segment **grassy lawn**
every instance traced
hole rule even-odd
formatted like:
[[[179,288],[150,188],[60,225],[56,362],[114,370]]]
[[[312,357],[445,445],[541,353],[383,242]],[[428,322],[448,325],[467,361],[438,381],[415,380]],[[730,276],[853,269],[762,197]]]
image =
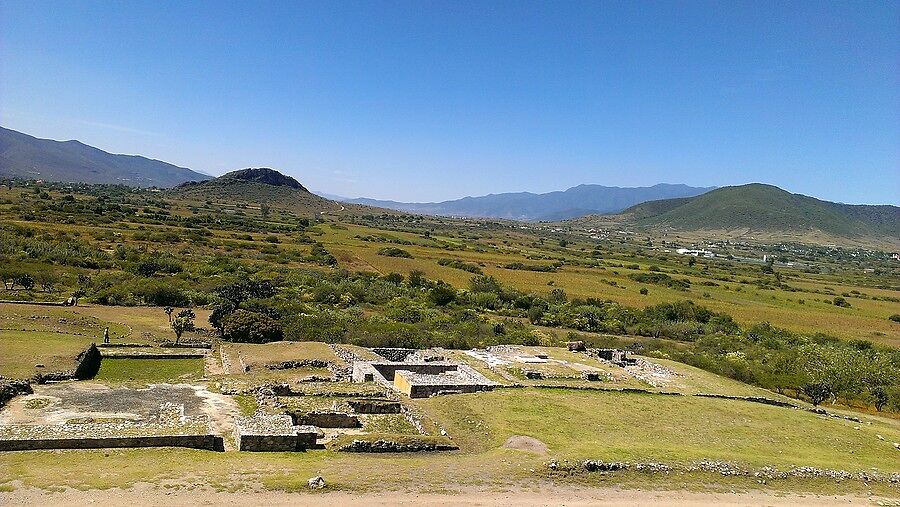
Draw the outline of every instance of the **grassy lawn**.
[[[895,421],[867,416],[862,424],[822,417],[800,410],[780,408],[740,401],[602,392],[584,392],[527,388],[495,391],[490,393],[436,397],[418,402],[428,413],[443,424],[458,445],[468,452],[484,452],[501,445],[512,435],[525,435],[539,439],[549,446],[551,455],[561,458],[619,460],[656,460],[666,462],[681,462],[704,459],[726,460],[758,466],[808,465],[836,469],[859,470],[875,467],[883,471],[900,471],[900,463],[891,442],[900,441],[900,425]]]
[[[94,380],[112,383],[139,383],[144,384],[187,381],[195,380],[203,376],[204,368],[202,359],[150,359],[106,358],[102,360],[100,370]]]
[[[344,361],[338,357],[326,343],[320,342],[290,342],[284,341],[264,344],[236,343],[227,343],[223,345],[226,354],[230,357],[233,364],[238,364],[238,356],[242,357],[245,364],[261,369],[265,364],[279,363],[289,361],[320,360],[344,366]]]
[[[97,341],[91,337],[63,333],[39,331],[16,331],[2,330],[0,334],[0,375],[15,378],[28,378],[39,372],[49,372],[74,369],[76,356],[92,342]],[[35,364],[43,364],[44,368],[36,368]]]

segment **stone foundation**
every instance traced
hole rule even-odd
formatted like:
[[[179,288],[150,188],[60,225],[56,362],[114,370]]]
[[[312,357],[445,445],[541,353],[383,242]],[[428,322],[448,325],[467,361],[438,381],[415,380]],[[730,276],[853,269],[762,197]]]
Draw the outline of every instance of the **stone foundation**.
[[[295,426],[290,416],[286,415],[274,415],[266,416],[258,415],[250,418],[236,418],[235,423],[235,436],[238,449],[242,451],[271,452],[297,451],[315,447],[318,431],[314,426]]]
[[[0,440],[0,451],[42,450],[55,449],[83,449],[116,448],[165,447],[178,447],[211,450],[222,450],[222,438],[214,435],[174,435],[172,436],[146,436],[124,437],[90,438],[34,439]]]

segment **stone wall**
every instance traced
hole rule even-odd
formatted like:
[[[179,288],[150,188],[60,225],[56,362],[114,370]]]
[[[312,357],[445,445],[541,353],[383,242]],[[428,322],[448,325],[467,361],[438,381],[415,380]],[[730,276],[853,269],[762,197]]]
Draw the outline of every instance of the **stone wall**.
[[[318,433],[317,428],[307,425],[295,426],[291,417],[283,414],[273,415],[258,415],[251,417],[239,417],[235,419],[235,438],[238,449],[244,451],[270,452],[303,450],[315,446]]]
[[[360,414],[393,414],[400,413],[401,410],[401,406],[399,402],[387,400],[352,400],[347,403],[353,411]]]
[[[379,439],[374,441],[364,440],[354,440],[348,444],[341,446],[338,450],[344,452],[375,453],[423,452],[438,451],[456,450],[459,448],[448,441],[444,442],[435,442],[426,440],[414,439],[406,439],[402,441]]]
[[[210,450],[218,450],[222,449],[221,437],[213,435],[174,435],[170,436],[145,436],[123,437],[89,438],[41,439],[0,440],[0,451],[40,450],[55,449],[82,449],[115,448],[164,447],[179,447]]]
[[[358,428],[362,426],[357,416],[341,412],[317,412],[299,413],[295,412],[290,414],[295,424],[300,425],[308,425],[323,428]]]
[[[417,349],[395,348],[373,348],[370,350],[389,361],[398,362],[405,361],[408,356],[417,352]]]
[[[77,365],[73,373],[74,378],[81,380],[85,380],[93,378],[99,372],[102,356],[96,345],[93,343],[77,357]]]
[[[11,399],[20,394],[32,394],[33,391],[29,382],[24,380],[9,379],[4,377],[0,377],[0,409]]]
[[[446,372],[455,371],[459,368],[456,364],[440,363],[386,363],[373,363],[372,365],[387,381],[393,381],[395,376],[395,372],[399,370],[409,371],[417,374],[436,375]]]
[[[764,397],[752,396],[740,396],[706,393],[698,393],[693,396],[711,398],[735,400],[752,402],[781,407],[786,407],[795,408],[798,406],[789,402],[782,401]]]
[[[96,344],[92,343],[89,347],[80,353],[75,359],[75,369],[68,371],[62,371],[47,373],[39,373],[34,376],[32,380],[36,383],[41,384],[52,381],[75,380],[85,380],[93,378],[99,372],[102,355]]]

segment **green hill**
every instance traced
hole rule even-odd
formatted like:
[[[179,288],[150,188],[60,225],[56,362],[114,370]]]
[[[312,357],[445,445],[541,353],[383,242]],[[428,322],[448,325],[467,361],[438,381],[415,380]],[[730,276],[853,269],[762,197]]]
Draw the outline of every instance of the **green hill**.
[[[717,189],[696,197],[646,202],[625,210],[622,215],[638,226],[661,227],[684,231],[720,231],[743,230],[771,233],[822,233],[834,237],[851,239],[868,237],[900,239],[900,208],[892,206],[849,205],[824,201],[798,194],[792,194],[777,187],[763,184],[748,184]]]
[[[386,211],[361,205],[339,203],[313,194],[295,179],[270,168],[250,168],[230,172],[215,179],[199,182],[187,182],[176,187],[170,191],[170,195],[183,200],[204,202],[209,201],[228,204],[256,206],[263,204],[295,213],[315,215],[326,214],[337,214],[348,215],[368,213],[381,213]]]

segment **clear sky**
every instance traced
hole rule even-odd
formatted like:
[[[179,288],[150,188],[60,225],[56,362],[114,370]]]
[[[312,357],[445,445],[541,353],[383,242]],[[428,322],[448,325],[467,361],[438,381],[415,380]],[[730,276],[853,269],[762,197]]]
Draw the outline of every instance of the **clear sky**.
[[[112,152],[144,155],[213,174],[251,166],[269,166],[294,176],[311,189],[343,195],[408,200],[439,200],[494,192],[559,190],[582,183],[634,186],[666,182],[708,186],[760,181],[821,198],[852,203],[900,203],[900,2],[681,2],[530,1],[492,2],[261,2],[62,1],[0,0],[0,125],[41,137],[79,140]]]

